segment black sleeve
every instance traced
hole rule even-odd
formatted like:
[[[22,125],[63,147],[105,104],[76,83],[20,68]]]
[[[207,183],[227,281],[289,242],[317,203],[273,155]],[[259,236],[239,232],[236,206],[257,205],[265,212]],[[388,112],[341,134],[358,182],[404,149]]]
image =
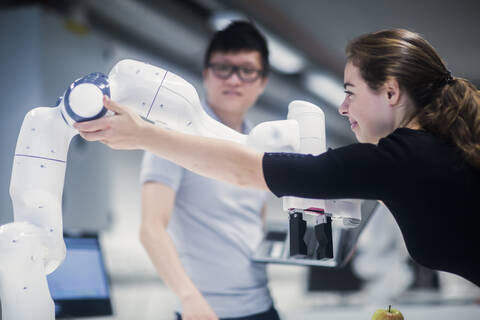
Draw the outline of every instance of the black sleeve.
[[[404,172],[405,167],[402,163],[405,155],[400,145],[393,139],[382,139],[378,145],[368,144],[356,144],[328,151],[318,156],[288,153],[265,153],[263,160],[263,171],[266,182],[271,191],[278,196],[292,196],[329,199],[344,198],[371,199],[385,200],[391,198],[401,187],[401,181],[408,181]]]

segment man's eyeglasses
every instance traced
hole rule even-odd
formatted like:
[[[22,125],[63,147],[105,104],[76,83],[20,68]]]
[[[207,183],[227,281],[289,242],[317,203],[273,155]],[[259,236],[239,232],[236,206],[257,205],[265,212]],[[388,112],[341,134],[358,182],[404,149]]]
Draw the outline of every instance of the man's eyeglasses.
[[[228,64],[216,63],[211,63],[207,65],[213,72],[215,76],[221,79],[225,80],[230,78],[235,72],[239,78],[244,82],[250,83],[255,81],[263,75],[263,70],[246,67],[237,66]]]

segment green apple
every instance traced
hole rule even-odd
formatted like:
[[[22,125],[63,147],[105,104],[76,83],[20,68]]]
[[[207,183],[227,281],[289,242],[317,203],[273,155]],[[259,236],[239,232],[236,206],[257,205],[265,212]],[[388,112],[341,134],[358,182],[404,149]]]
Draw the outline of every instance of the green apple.
[[[388,309],[389,310],[381,309],[377,310],[372,317],[372,320],[404,320],[404,318],[401,312],[396,309],[391,308],[391,304]]]

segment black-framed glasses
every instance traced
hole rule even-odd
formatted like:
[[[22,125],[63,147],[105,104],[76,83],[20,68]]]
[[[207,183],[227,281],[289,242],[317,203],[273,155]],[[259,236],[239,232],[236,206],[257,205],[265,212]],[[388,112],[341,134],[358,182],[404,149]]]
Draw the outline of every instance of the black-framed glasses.
[[[263,74],[263,69],[258,69],[247,67],[238,66],[229,64],[217,63],[211,63],[207,65],[213,72],[215,76],[221,79],[225,80],[230,78],[235,72],[239,78],[244,82],[250,83],[255,81],[260,78]]]

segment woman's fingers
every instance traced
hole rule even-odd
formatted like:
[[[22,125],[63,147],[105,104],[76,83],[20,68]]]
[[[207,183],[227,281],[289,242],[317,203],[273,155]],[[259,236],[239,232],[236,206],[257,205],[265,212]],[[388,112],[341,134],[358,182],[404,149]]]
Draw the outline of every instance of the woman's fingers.
[[[109,117],[102,117],[102,118],[94,120],[82,122],[77,122],[73,124],[74,128],[81,132],[81,133],[90,132],[95,132],[100,130],[104,130],[108,128],[109,128]]]
[[[79,131],[81,137],[88,141],[94,141],[105,140],[105,131],[99,131],[91,132]]]
[[[110,99],[108,96],[104,95],[103,97],[103,101],[104,105],[107,109],[112,111],[118,114],[122,114],[126,112],[126,108],[125,107]]]

